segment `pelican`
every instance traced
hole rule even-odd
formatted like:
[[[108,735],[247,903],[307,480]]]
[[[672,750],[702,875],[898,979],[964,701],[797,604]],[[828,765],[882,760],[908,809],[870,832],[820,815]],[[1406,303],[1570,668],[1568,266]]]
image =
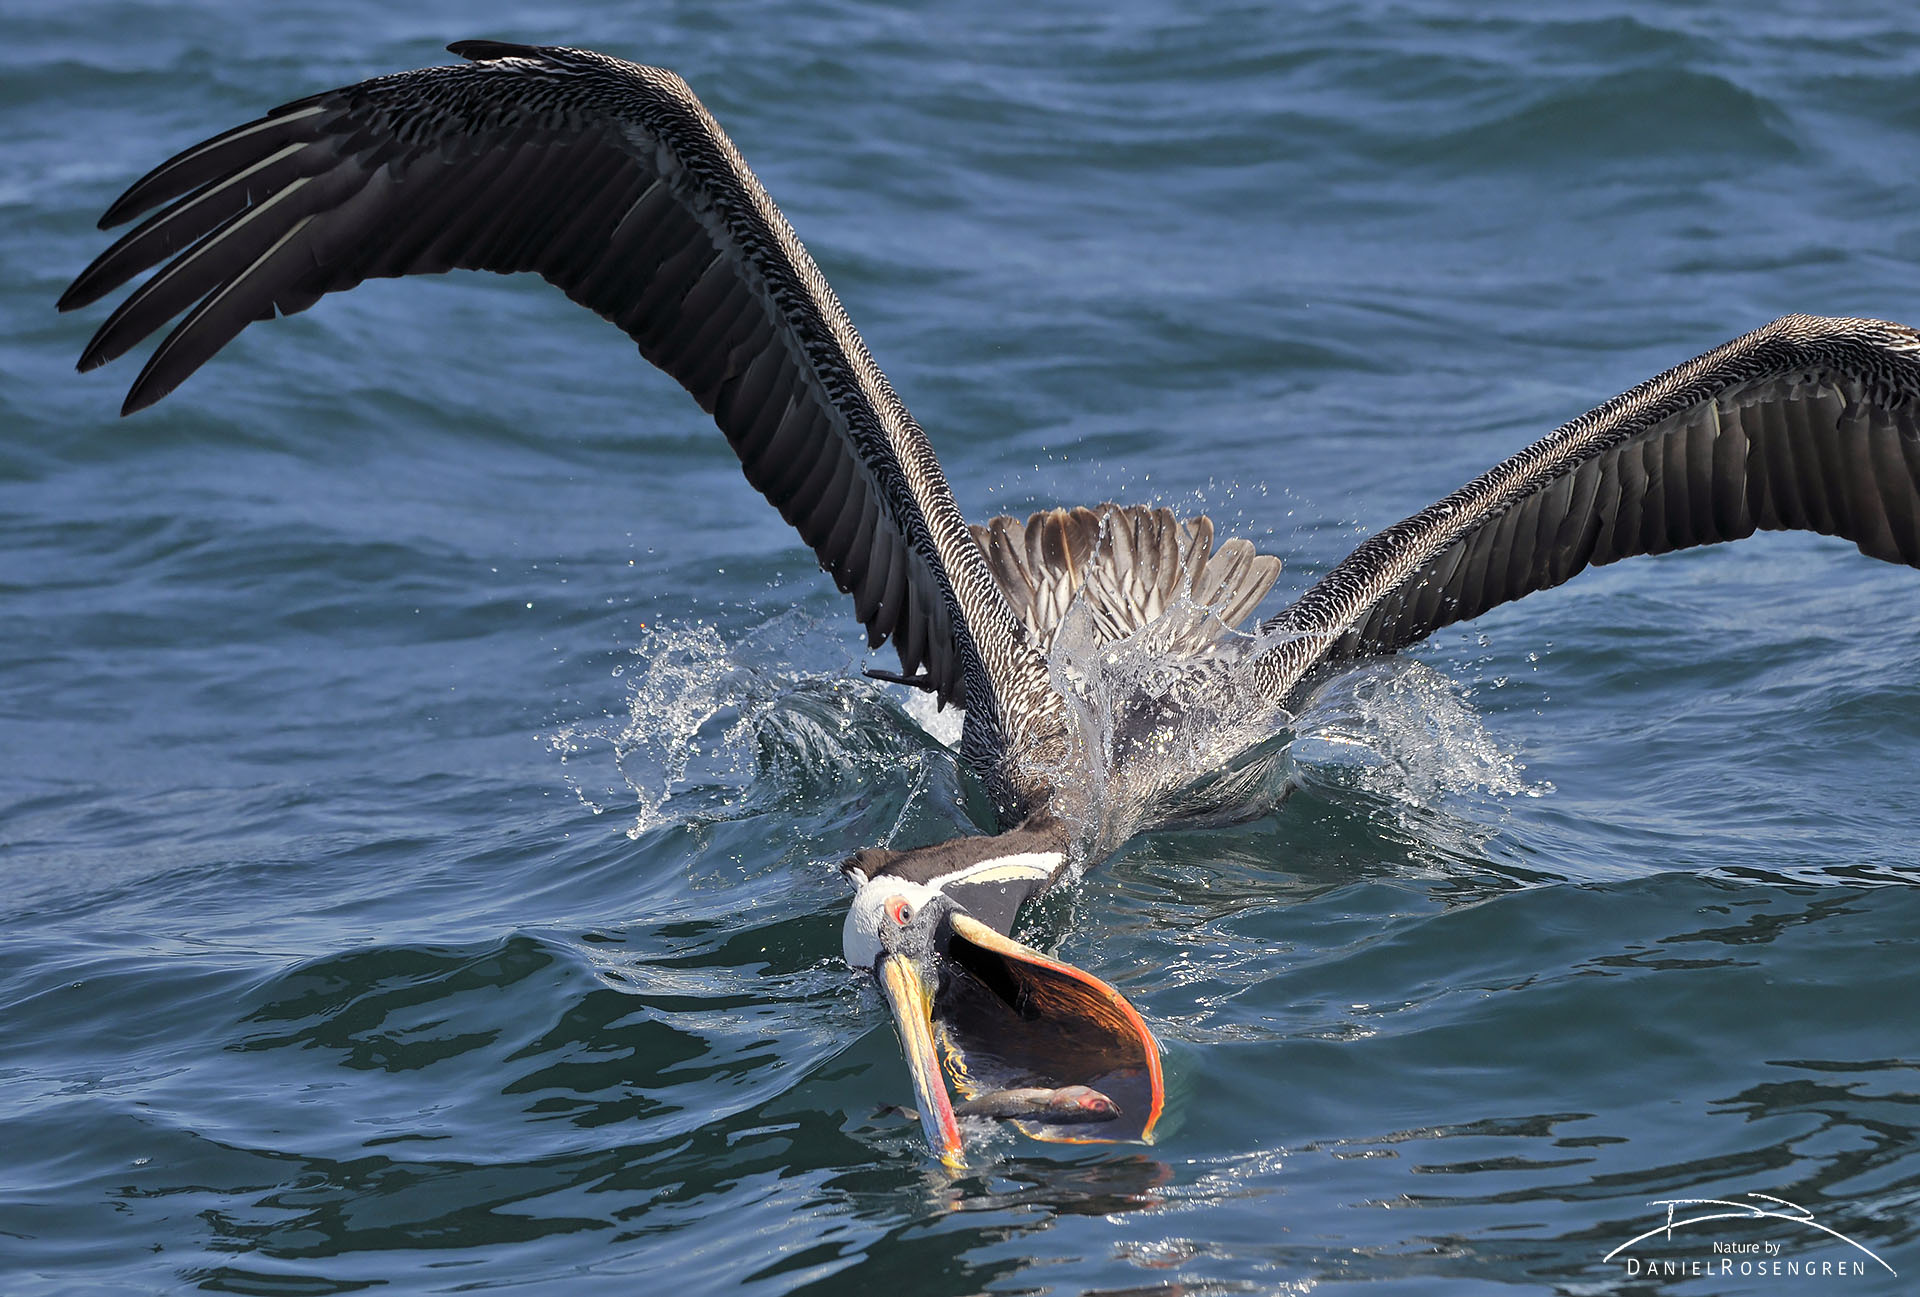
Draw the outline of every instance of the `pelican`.
[[[931,448],[799,240],[712,116],[676,74],[583,50],[472,40],[448,46],[464,62],[392,74],[300,99],[179,153],[134,183],[100,219],[102,229],[151,213],[79,274],[58,306],[84,307],[159,265],[103,322],[78,361],[83,372],[112,361],[183,313],[130,386],[123,415],[158,402],[251,322],[297,311],[365,279],[465,269],[536,273],[620,328],[715,419],[757,489],[791,522],[852,605],[873,649],[891,639],[901,669],[876,673],[965,709],[960,756],[990,792],[1002,831],[909,849],[867,848],[842,866],[855,889],[843,932],[846,961],[876,980],[899,1032],[929,1149],[949,1165],[964,1159],[960,1115],[1010,1119],[1039,1139],[1150,1141],[1164,1104],[1159,1047],[1142,1017],[1114,987],[1011,936],[1023,905],[1140,832],[1270,810],[1273,741],[1307,693],[1334,673],[1600,564],[1788,528],[1843,536],[1871,557],[1920,567],[1920,334],[1891,322],[1788,316],[1684,363],[1598,406],[1418,513],[1372,536],[1281,613],[1241,631],[1281,568],[1243,539],[1216,540],[1210,519],[1108,503],[967,524]]]

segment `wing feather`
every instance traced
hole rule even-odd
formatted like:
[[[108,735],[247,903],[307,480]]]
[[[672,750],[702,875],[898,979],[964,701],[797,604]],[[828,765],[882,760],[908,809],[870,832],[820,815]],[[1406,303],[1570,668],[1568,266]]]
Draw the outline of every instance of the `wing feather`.
[[[1889,322],[1789,316],[1658,376],[1580,417],[1432,506],[1368,539],[1295,603],[1260,628],[1276,642],[1259,661],[1262,684],[1283,703],[1318,669],[1408,646],[1439,628],[1567,580],[1590,564],[1743,538],[1759,530],[1806,529],[1845,538],[1873,557],[1920,567],[1920,333]]]
[[[1039,511],[1023,522],[1001,515],[973,528],[995,577],[1037,644],[1050,648],[1070,613],[1084,609],[1100,642],[1119,640],[1159,623],[1155,647],[1172,655],[1206,656],[1226,633],[1249,616],[1277,579],[1281,565],[1277,558],[1256,554],[1250,542],[1232,537],[1213,549],[1214,525],[1204,514],[1182,522],[1169,510],[1104,503],[1096,507]]]
[[[184,313],[132,385],[123,413],[160,400],[254,320],[303,309],[321,296],[372,278],[466,269],[536,272],[619,327],[717,419],[752,482],[799,530],[854,605],[875,645],[891,636],[908,671],[925,662],[941,700],[968,706],[969,754],[990,764],[1014,747],[1056,734],[1061,717],[1043,665],[960,516],[930,445],[873,361],[830,287],[721,129],[678,76],[585,51],[464,41],[450,48],[471,62],[387,76],[306,98],[181,152],[132,185],[108,210],[103,229],[160,208],[86,268],[59,302],[64,310],[92,303],[150,267],[160,268],[110,315],[81,356],[82,369],[110,362]]]

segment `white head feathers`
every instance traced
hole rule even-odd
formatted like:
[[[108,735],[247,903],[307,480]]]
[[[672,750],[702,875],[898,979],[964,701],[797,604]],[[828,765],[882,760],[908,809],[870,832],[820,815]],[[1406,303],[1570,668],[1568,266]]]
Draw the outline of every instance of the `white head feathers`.
[[[892,921],[885,908],[887,902],[901,896],[916,912],[941,895],[939,889],[923,884],[884,875],[877,878],[861,882],[843,926],[843,953],[849,965],[864,970],[874,969],[884,948],[879,937],[880,924]]]

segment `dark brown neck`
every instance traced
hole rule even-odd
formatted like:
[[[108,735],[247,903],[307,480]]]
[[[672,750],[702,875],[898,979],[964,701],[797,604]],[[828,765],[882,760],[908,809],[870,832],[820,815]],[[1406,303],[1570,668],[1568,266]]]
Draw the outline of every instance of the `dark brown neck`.
[[[971,836],[899,853],[887,853],[885,861],[873,860],[869,877],[899,879],[938,888],[980,920],[1003,933],[1009,930],[1022,903],[1048,889],[1066,874],[1073,836],[1064,823],[1042,812],[1003,834]],[[855,868],[864,870],[875,853],[863,853],[852,862]]]
[[[997,836],[975,835],[897,853],[872,872],[871,877],[893,877],[941,888],[945,881],[993,861],[1042,854],[1067,855],[1071,839],[1065,824],[1042,813]]]

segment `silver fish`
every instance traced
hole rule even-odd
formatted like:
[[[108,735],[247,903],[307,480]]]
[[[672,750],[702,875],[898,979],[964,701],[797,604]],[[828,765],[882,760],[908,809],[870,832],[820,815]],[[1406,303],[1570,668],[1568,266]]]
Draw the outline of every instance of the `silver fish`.
[[[1072,1124],[1110,1121],[1122,1115],[1119,1106],[1109,1097],[1085,1085],[1071,1085],[1062,1088],[1026,1087],[989,1091],[953,1106],[954,1116],[1036,1120],[1057,1124]],[[886,1105],[876,1115],[897,1114],[912,1120],[919,1119],[915,1110],[895,1105]]]

